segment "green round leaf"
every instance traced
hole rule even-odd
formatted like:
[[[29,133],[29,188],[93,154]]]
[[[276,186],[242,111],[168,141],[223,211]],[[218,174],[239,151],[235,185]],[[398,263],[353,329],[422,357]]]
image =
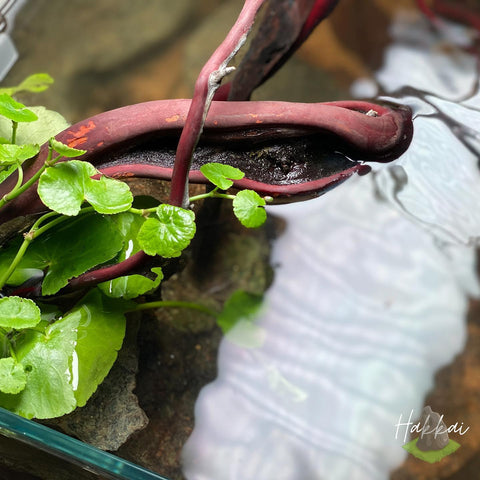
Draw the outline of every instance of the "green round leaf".
[[[266,204],[265,200],[252,190],[244,190],[239,192],[238,192],[233,201],[233,210],[235,215],[244,226],[250,228],[254,228],[258,227],[264,223],[266,219],[266,212],[264,208],[261,208]]]
[[[163,278],[163,273],[160,267],[151,269],[157,275],[154,281],[142,275],[130,275],[121,277],[99,284],[98,286],[103,293],[109,297],[115,298],[132,299],[144,294],[151,292],[159,286]]]
[[[117,214],[110,217],[123,238],[124,245],[118,256],[118,261],[123,261],[141,250],[141,248],[137,239],[138,233],[141,227],[146,220],[146,218],[142,216],[128,212],[123,212],[118,214]]]
[[[212,183],[216,186],[223,190],[226,190],[232,186],[233,184],[232,180],[238,180],[244,178],[244,173],[240,170],[236,168],[229,165],[222,164],[213,162],[200,166],[201,173]]]
[[[27,123],[18,123],[16,144],[42,144],[47,142],[53,136],[66,129],[69,125],[67,121],[58,113],[47,109],[41,106],[29,107],[38,117],[38,121]],[[0,115],[0,137],[11,138],[12,132],[12,121]]]
[[[40,147],[37,145],[25,144],[27,145],[0,144],[0,165],[8,165],[12,164],[21,163],[26,160],[33,157],[39,153]]]
[[[252,322],[257,316],[263,301],[263,297],[260,295],[247,292],[241,290],[237,290],[227,299],[221,312],[217,318],[217,323],[225,334],[235,326],[239,322]]]
[[[13,357],[0,358],[0,392],[11,394],[16,394],[20,392],[25,388],[27,381],[27,376],[22,365],[17,363]]]
[[[80,156],[86,153],[86,150],[82,150],[73,148],[66,145],[56,140],[52,137],[49,141],[49,144],[52,149],[60,155],[68,158],[72,158]]]
[[[265,329],[248,321],[240,320],[237,324],[225,334],[225,338],[231,342],[243,348],[255,349],[260,347],[265,343],[266,333]]]
[[[0,406],[27,418],[49,418],[56,417],[69,413],[77,406],[83,406],[105,377],[115,361],[125,334],[125,321],[124,310],[131,307],[130,302],[109,299],[103,296],[98,289],[94,289],[70,312],[46,327],[44,333],[33,330],[26,330],[16,340],[16,358],[27,373],[27,381],[24,389],[15,395],[0,393]]]
[[[48,269],[42,284],[42,295],[53,295],[66,285],[69,279],[73,278],[100,264],[112,259],[123,246],[123,239],[109,218],[98,215],[79,217],[52,230],[52,233],[41,236],[33,242],[27,253],[26,263],[29,259],[41,258]]]
[[[33,111],[28,109],[22,104],[14,100],[10,95],[4,93],[0,95],[0,115],[2,115],[10,120],[17,122],[32,122],[39,119]]]
[[[37,93],[46,90],[50,85],[54,83],[54,79],[50,75],[46,73],[37,73],[29,76],[20,83],[17,87],[16,92],[25,91]]]
[[[32,242],[16,269],[8,281],[8,285],[19,285],[29,278],[36,277],[42,278],[42,272],[46,271],[42,286],[42,295],[52,295],[65,286],[69,279],[73,278],[98,265],[108,261],[117,256],[122,249],[125,240],[112,218],[96,214],[90,214],[69,219],[39,237]],[[4,270],[9,267],[17,252],[21,242],[15,241],[8,246],[0,250],[0,271]]]
[[[162,204],[156,209],[157,218],[148,218],[141,227],[138,236],[138,241],[142,249],[149,255],[159,255],[167,258],[179,256],[184,249],[188,246],[196,231],[195,220],[195,216],[193,212],[182,208],[166,204]]]
[[[8,284],[17,285],[25,282],[25,276],[32,277],[37,276],[41,279],[42,272],[46,271],[42,286],[42,295],[52,295],[65,286],[70,278],[76,277],[94,267],[110,260],[117,255],[123,246],[124,240],[116,225],[111,218],[96,214],[90,214],[69,219],[53,228],[33,241],[15,270]],[[0,250],[0,271],[9,267],[17,252],[21,242],[17,241],[5,248]]]
[[[125,334],[126,322],[123,307],[128,304],[117,299],[110,299],[102,295],[98,289],[93,289],[65,319],[65,323],[71,325],[77,332],[77,339],[73,354],[77,360],[76,365],[71,363],[71,383],[78,406],[84,406],[87,401],[107,375],[116,360],[118,352],[122,345]]]
[[[126,211],[131,207],[133,200],[133,196],[128,185],[120,181],[103,176],[97,180],[91,179],[85,183],[85,198],[94,208],[98,212],[104,214],[114,214]]]
[[[16,356],[18,361],[27,373],[27,380],[25,388],[19,393],[15,395],[0,393],[0,406],[27,418],[49,418],[66,414],[72,411],[77,406],[71,382],[72,377],[70,367],[77,337],[76,325],[71,325],[61,320],[47,326],[44,334],[33,330],[26,330],[16,343]]]
[[[90,182],[90,176],[94,175],[98,172],[91,164],[84,162],[73,160],[74,161],[62,162],[52,167],[48,167],[40,177],[38,187],[38,193],[42,201],[46,206],[55,211],[62,214],[72,216],[77,215],[85,198],[85,183]]]
[[[89,178],[98,173],[94,166],[87,162],[71,160],[47,168],[40,178],[38,188],[39,195],[43,203],[52,210],[65,215],[73,216],[78,214],[82,204],[85,200],[89,202],[97,212],[104,214],[113,214],[129,210],[133,201],[133,197],[127,184],[123,182],[102,176],[99,180]]]
[[[12,328],[17,329],[30,328],[35,326],[40,322],[41,318],[40,310],[32,300],[14,296],[10,297],[5,297],[0,299],[0,326],[6,328]]]

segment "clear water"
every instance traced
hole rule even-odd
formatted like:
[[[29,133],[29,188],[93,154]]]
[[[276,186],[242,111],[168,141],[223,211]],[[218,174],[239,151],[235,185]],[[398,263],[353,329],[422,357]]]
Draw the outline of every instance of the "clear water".
[[[287,480],[294,479],[383,480],[406,459],[404,429],[395,439],[395,424],[414,411],[414,419],[418,418],[437,369],[449,363],[462,350],[466,337],[466,315],[469,296],[478,296],[479,288],[475,275],[475,250],[480,234],[480,179],[478,165],[480,118],[476,59],[461,49],[471,41],[467,30],[446,23],[442,34],[434,33],[419,15],[399,14],[391,27],[393,41],[385,52],[384,63],[374,80],[359,80],[352,88],[353,94],[378,93],[386,98],[411,106],[415,114],[415,134],[411,148],[397,161],[376,170],[375,174],[349,181],[326,196],[306,204],[271,209],[287,220],[287,231],[275,245],[273,264],[278,265],[274,284],[268,292],[266,308],[257,320],[263,345],[254,349],[244,348],[226,338],[220,347],[218,379],[204,388],[196,404],[196,426],[183,451],[184,473],[189,480]]]

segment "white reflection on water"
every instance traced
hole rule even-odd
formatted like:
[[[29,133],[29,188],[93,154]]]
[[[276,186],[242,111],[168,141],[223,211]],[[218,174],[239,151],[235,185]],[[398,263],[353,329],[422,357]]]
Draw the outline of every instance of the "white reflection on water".
[[[462,46],[469,38],[465,30],[450,26],[449,43],[425,30],[424,24],[415,17],[400,16],[392,31],[396,43],[387,50],[385,64],[378,75],[378,81],[384,91],[401,95],[402,91],[410,93],[399,97],[401,102],[410,106],[415,113],[415,133],[411,147],[394,165],[383,170],[376,176],[379,189],[391,202],[421,224],[442,241],[474,245],[480,238],[480,209],[474,207],[480,204],[480,174],[478,166],[480,147],[480,95],[473,95],[478,84],[477,59],[454,46],[451,42],[452,37]],[[408,180],[404,188],[404,182],[397,179],[404,174]]]
[[[196,426],[183,451],[184,471],[189,480],[307,480],[314,479],[353,480],[383,480],[404,459],[403,436],[396,441],[394,424],[413,409],[419,414],[426,392],[433,386],[433,374],[461,351],[465,340],[465,314],[468,306],[467,293],[479,294],[474,272],[474,251],[469,245],[480,235],[480,219],[477,207],[480,193],[476,156],[453,135],[444,118],[435,118],[438,107],[461,121],[467,117],[437,98],[414,97],[411,92],[399,100],[416,107],[415,137],[412,149],[394,165],[383,168],[373,175],[352,180],[318,200],[304,204],[271,209],[287,218],[288,229],[274,246],[273,262],[278,265],[275,282],[266,295],[267,308],[257,321],[265,335],[265,343],[257,349],[244,349],[224,340],[219,351],[219,377],[202,391],[196,406]],[[470,92],[475,76],[474,64],[465,57],[451,58],[452,50],[440,50],[435,56],[430,53],[438,44],[421,24],[402,17],[393,30],[396,41],[377,80],[383,88],[406,67],[395,63],[408,60],[429,72],[426,83],[417,87],[449,98]],[[480,114],[469,109],[468,126],[480,125]],[[405,39],[409,30],[420,45],[414,48]],[[407,76],[405,84],[415,85],[416,76]],[[456,61],[455,73],[442,71]]]

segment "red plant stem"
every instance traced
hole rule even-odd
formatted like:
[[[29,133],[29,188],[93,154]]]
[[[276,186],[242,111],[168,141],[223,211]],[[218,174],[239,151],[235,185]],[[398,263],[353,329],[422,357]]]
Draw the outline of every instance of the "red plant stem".
[[[278,102],[213,102],[210,113],[205,123],[205,135],[209,140],[225,147],[246,139],[250,140],[267,136],[271,139],[287,137],[293,133],[309,132],[318,135],[326,134],[338,138],[340,143],[350,145],[352,149],[359,152],[358,158],[365,160],[386,161],[394,159],[407,147],[411,137],[411,112],[404,108],[393,109],[367,102],[346,101],[309,104]],[[88,151],[81,159],[92,163],[103,172],[103,163],[109,161],[113,153],[126,144],[134,145],[142,142],[142,138],[178,138],[184,126],[190,106],[190,100],[165,100],[133,105],[102,113],[73,125],[57,135],[56,139],[70,146],[84,149]],[[22,215],[35,213],[46,209],[38,197],[36,186],[32,187],[0,209],[0,224]],[[137,169],[130,170],[130,176],[138,176],[171,179],[173,175],[172,169],[159,165],[152,170],[148,165],[140,164]],[[268,185],[248,185],[235,181],[236,187],[257,189],[269,195],[291,196],[295,187],[301,189],[303,185],[284,185],[281,192],[268,192],[273,188]],[[24,167],[25,179],[29,179],[43,166],[48,154],[47,143],[34,160]],[[104,171],[108,175],[128,177],[131,166],[118,165],[115,170]],[[0,185],[0,198],[11,190],[15,180],[11,178]],[[196,182],[202,179],[199,172],[189,172],[190,180]],[[370,110],[377,111],[377,116],[364,115]]]
[[[241,62],[234,78],[230,83],[222,86],[215,96],[215,100],[227,100],[240,101],[249,100],[253,91],[278,71],[301,45],[321,20],[328,16],[340,0],[297,0],[293,2],[289,0],[268,0],[265,6],[265,13],[262,19],[262,23],[250,45],[249,49]]]
[[[411,112],[406,108],[393,109],[367,102],[352,101],[317,104],[295,104],[283,102],[217,102],[212,104],[211,113],[205,123],[205,136],[227,146],[246,139],[260,138],[267,132],[268,138],[283,138],[303,133],[334,136],[359,151],[360,158],[381,161],[387,161],[397,157],[407,148],[412,135]],[[157,138],[161,135],[168,137],[180,133],[186,119],[190,104],[190,100],[169,100],[133,105],[100,114],[73,125],[56,136],[58,140],[71,146],[76,146],[88,150],[82,160],[91,162],[107,175],[123,177],[137,176],[170,179],[172,174],[171,168],[160,165],[121,163],[106,168],[102,166],[102,160],[107,161],[120,145],[134,144],[144,138]],[[361,167],[356,165],[351,168],[333,175],[315,180],[285,185],[270,185],[246,178],[235,182],[235,188],[250,188],[270,196],[277,197],[286,201],[290,198],[310,198],[341,182],[356,172],[361,173]],[[151,258],[140,252],[123,262],[86,273],[69,282],[69,288],[80,288],[129,274],[143,267]],[[0,223],[17,217],[41,211],[45,208],[38,197],[36,187],[32,187],[0,210]],[[28,179],[43,165],[48,154],[48,144],[44,144],[37,158],[24,170]],[[189,175],[192,182],[205,182],[205,177],[198,171],[190,171]],[[376,110],[377,116],[364,115],[370,110]],[[37,294],[38,288],[32,291],[33,295]],[[11,188],[6,184],[6,192]]]
[[[306,39],[309,35],[320,22],[330,14],[339,2],[341,0],[316,0],[295,43],[293,47],[293,50],[297,49]]]
[[[253,39],[248,50],[239,66],[234,78],[229,93],[228,99],[232,101],[249,100],[254,89],[261,84],[277,69],[283,64],[288,53],[302,29],[304,24],[317,0],[267,0],[264,7],[264,12],[260,26]]]
[[[227,67],[228,63],[243,44],[253,24],[256,14],[264,0],[246,0],[243,8],[234,25],[224,40],[203,67],[196,82],[192,101],[177,149],[174,169],[172,177],[172,184],[170,198],[170,204],[178,206],[185,206],[188,200],[188,176],[193,152],[203,130],[203,126],[214,94],[224,76],[231,71]]]
[[[418,6],[421,11],[427,18],[433,22],[437,22],[437,17],[433,11],[428,5],[426,1],[427,0],[416,0],[416,2]]]
[[[296,40],[285,54],[281,60],[264,80],[268,78],[281,68],[281,67],[305,41],[318,24],[329,15],[341,0],[315,0],[315,2],[309,13],[301,30]]]
[[[90,271],[83,274],[69,281],[68,286],[73,289],[78,288],[82,288],[87,286],[94,285],[126,275],[131,275],[153,259],[147,255],[142,251],[140,251],[120,263]]]
[[[464,5],[462,5],[457,2],[449,2],[442,0],[435,0],[434,7],[435,12],[452,20],[469,25],[479,31],[480,31],[480,11],[475,11]]]

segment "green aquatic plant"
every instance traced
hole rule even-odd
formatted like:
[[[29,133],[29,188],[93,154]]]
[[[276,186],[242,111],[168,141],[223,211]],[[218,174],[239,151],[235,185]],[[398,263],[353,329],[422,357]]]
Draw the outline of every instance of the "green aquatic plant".
[[[36,216],[23,233],[14,235],[0,248],[0,287],[4,295],[0,301],[0,405],[27,418],[50,418],[68,413],[78,406],[83,406],[111,369],[124,338],[127,312],[149,308],[170,307],[192,308],[217,317],[220,313],[193,302],[170,302],[158,301],[138,303],[134,300],[157,289],[163,278],[162,267],[152,267],[148,275],[130,274],[88,287],[80,298],[66,307],[62,294],[70,280],[100,265],[114,265],[141,251],[150,256],[177,257],[188,247],[196,232],[196,219],[192,210],[166,204],[161,204],[146,208],[137,208],[131,190],[125,182],[104,176],[90,163],[81,160],[84,150],[73,148],[58,141],[52,136],[64,127],[64,120],[51,124],[52,112],[44,111],[39,115],[9,95],[25,89],[38,91],[52,83],[50,77],[42,74],[32,77],[0,94],[1,135],[10,132],[0,145],[0,173],[3,182],[14,173],[18,176],[14,186],[0,201],[0,208],[35,187],[46,211]],[[232,201],[234,213],[245,226],[260,226],[265,220],[265,200],[252,191],[242,191],[234,195],[224,192],[244,173],[233,167],[213,163],[202,166],[202,171],[213,187],[210,192],[189,199],[189,204],[208,198],[224,198]],[[22,165],[38,154],[46,132],[51,136],[44,148],[49,148],[45,162],[32,177],[24,181]],[[27,122],[36,128],[24,131],[23,126]]]
[[[26,107],[11,96],[23,90],[40,92],[53,82],[48,75],[40,74],[28,78],[18,86],[0,90],[0,221],[5,222],[0,229],[0,289],[1,293],[0,320],[0,405],[26,417],[46,418],[62,415],[85,403],[111,368],[124,337],[127,312],[164,307],[192,308],[215,317],[226,335],[234,336],[236,320],[242,321],[241,338],[251,323],[252,314],[258,307],[261,299],[247,294],[235,294],[220,313],[193,302],[142,300],[162,284],[164,261],[181,256],[196,234],[196,218],[190,204],[212,197],[232,201],[233,213],[245,227],[258,227],[266,221],[265,205],[275,197],[279,202],[314,197],[343,182],[353,174],[369,171],[362,160],[391,161],[407,149],[412,136],[411,111],[405,108],[381,106],[367,102],[328,102],[324,104],[288,104],[280,102],[226,102],[222,100],[248,100],[252,91],[267,78],[293,53],[318,23],[333,10],[338,0],[309,0],[292,9],[292,1],[246,0],[235,24],[200,72],[192,100],[169,100],[129,106],[93,117],[70,127],[61,116],[42,107]],[[118,145],[132,144],[135,149],[145,138],[178,142],[173,165],[137,161],[109,162],[118,151]],[[257,158],[277,145],[290,155],[278,179],[274,173],[282,159],[276,158],[269,165],[247,163],[248,177],[233,165],[208,161],[192,169],[193,154],[202,138],[213,142],[203,146],[213,157],[217,140],[221,159]],[[144,205],[119,178],[141,176],[171,180],[169,204]],[[265,27],[260,29],[239,69],[238,79],[220,86],[223,78],[233,70],[227,65],[245,41],[261,5],[267,9]],[[210,191],[190,197],[188,182],[209,184]],[[273,11],[287,20],[288,28],[276,31],[277,22],[267,23]],[[233,186],[240,192],[227,191]],[[239,343],[250,344],[244,337]]]

